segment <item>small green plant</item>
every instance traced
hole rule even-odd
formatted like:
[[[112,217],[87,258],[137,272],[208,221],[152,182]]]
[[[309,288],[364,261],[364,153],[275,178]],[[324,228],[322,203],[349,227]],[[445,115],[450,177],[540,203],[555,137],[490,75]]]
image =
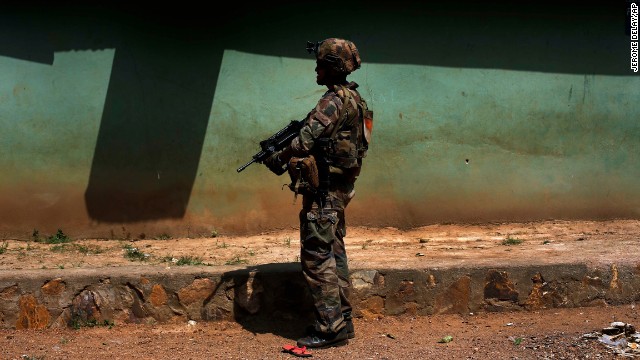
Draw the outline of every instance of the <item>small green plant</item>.
[[[194,266],[201,265],[205,265],[207,264],[203,263],[202,259],[198,257],[186,256],[182,256],[175,261],[175,264],[178,266],[190,265]]]
[[[523,241],[523,240],[515,238],[507,237],[506,239],[502,241],[502,245],[510,246],[513,245],[518,245],[524,242]]]
[[[60,264],[56,266],[59,268],[57,269],[64,269],[64,267],[65,269],[64,264]]]
[[[55,245],[50,248],[50,251],[59,253],[61,252],[65,252],[70,250],[70,248],[68,244],[57,244],[59,245]]]
[[[58,229],[56,234],[45,238],[44,242],[48,244],[56,244],[67,243],[71,241],[71,240],[66,234],[65,235],[61,229]]]
[[[87,246],[75,244],[76,248],[77,251],[86,255],[89,254],[100,254],[104,252],[105,251],[102,247],[98,246]]]
[[[203,265],[210,266],[212,265],[208,263],[204,263],[200,257],[185,256],[179,257],[181,258],[176,258],[170,255],[166,256],[161,259],[164,262],[169,262],[175,264],[176,266],[193,265],[191,266]]]
[[[513,343],[517,346],[521,344],[523,340],[522,338],[515,338]]]
[[[3,245],[0,245],[0,254],[1,254],[5,253],[8,247],[8,243],[6,241],[1,244]]]
[[[227,243],[223,241],[222,244],[218,244],[218,241],[216,241],[216,246],[219,248],[226,248],[229,246],[226,244]]]
[[[123,247],[124,251],[124,257],[132,261],[144,261],[148,259],[149,255],[142,252],[138,249],[134,247],[133,247],[129,244],[127,244]]]
[[[73,249],[85,255],[89,253],[90,251],[90,250],[87,246],[78,244],[72,244]]]
[[[248,252],[249,256],[255,256],[255,253],[251,248]]]
[[[237,256],[232,259],[226,262],[225,265],[236,265],[246,263],[248,263],[248,261],[244,259],[242,259],[238,256]]]
[[[452,341],[453,341],[453,336],[448,335],[446,336],[445,336],[438,341],[438,343],[448,343]]]
[[[287,237],[286,239],[285,237],[284,244],[286,247],[290,247],[291,245],[291,237]]]
[[[219,234],[218,232],[215,228],[211,230],[210,237],[212,238],[216,238]]]

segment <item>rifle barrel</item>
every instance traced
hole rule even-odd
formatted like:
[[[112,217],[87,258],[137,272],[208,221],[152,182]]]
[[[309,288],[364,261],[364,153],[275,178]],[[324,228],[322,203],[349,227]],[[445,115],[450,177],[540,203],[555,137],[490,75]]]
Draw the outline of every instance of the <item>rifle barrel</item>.
[[[237,169],[237,171],[238,173],[242,171],[247,167],[256,161],[255,157],[254,159],[253,157],[252,160],[251,160],[242,166]]]

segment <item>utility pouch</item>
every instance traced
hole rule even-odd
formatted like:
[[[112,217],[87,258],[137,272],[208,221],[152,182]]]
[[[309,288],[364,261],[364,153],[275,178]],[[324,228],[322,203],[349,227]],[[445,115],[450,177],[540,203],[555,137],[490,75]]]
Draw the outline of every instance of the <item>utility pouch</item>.
[[[315,194],[319,186],[319,177],[317,164],[313,155],[302,158],[293,157],[290,160],[287,167],[288,173],[291,179],[291,183],[287,186],[295,193],[295,198],[299,194]]]

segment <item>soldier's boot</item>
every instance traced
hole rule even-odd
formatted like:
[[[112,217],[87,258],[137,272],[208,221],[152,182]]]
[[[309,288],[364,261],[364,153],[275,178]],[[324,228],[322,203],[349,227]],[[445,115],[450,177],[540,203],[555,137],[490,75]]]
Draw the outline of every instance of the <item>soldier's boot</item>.
[[[348,338],[348,339],[352,339],[355,338],[355,334],[354,325],[351,317],[347,318],[345,318],[345,322],[346,326],[345,327],[347,332]],[[306,327],[305,331],[305,335],[313,335],[315,330],[314,325],[310,325]]]
[[[344,327],[336,333],[322,333],[314,331],[313,334],[304,337],[297,340],[297,347],[318,348],[316,349],[331,347],[341,346],[347,344],[349,339],[346,327]]]
[[[345,319],[345,324],[346,322],[345,330],[346,328],[348,338],[351,339],[355,338],[355,334],[354,325],[352,319],[348,318],[350,319]]]

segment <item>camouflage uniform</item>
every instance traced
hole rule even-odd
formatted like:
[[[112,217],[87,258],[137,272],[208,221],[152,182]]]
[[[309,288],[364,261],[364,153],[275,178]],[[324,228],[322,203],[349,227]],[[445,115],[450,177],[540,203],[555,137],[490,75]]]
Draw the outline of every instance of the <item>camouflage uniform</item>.
[[[352,141],[341,141],[359,129],[353,129],[360,124],[357,103],[365,103],[356,89],[358,85],[352,82],[343,87],[336,86],[324,94],[316,106],[307,116],[299,137],[292,140],[291,149],[296,156],[315,154],[317,158],[324,156],[314,145],[318,138],[330,137],[334,128],[339,121],[340,113],[346,118],[336,135],[336,149],[329,171],[330,185],[324,201],[318,201],[314,195],[305,194],[300,214],[301,262],[304,275],[310,287],[314,301],[317,321],[314,330],[324,333],[336,333],[345,326],[345,318],[350,319],[352,307],[348,299],[350,286],[349,272],[344,240],[346,234],[345,209],[355,194],[354,185],[361,168],[361,159],[351,156],[339,157],[340,154],[358,154]],[[350,91],[350,100],[345,99],[346,91]],[[318,203],[324,203],[324,207],[320,210]],[[348,101],[347,107],[342,103]]]
[[[317,85],[326,85],[328,90],[320,99],[314,109],[308,113],[298,136],[284,149],[271,155],[263,164],[279,176],[285,163],[291,171],[300,158],[317,159],[320,187],[303,192],[303,204],[300,214],[301,262],[304,275],[310,287],[315,306],[316,321],[313,332],[297,341],[298,346],[318,347],[331,346],[355,336],[351,319],[352,307],[348,299],[350,284],[349,272],[344,240],[346,234],[345,209],[355,194],[354,185],[360,171],[370,138],[373,121],[373,115],[357,90],[358,84],[346,81],[346,76],[360,67],[361,60],[357,48],[350,40],[331,38],[315,43],[307,42],[307,51],[316,53]],[[289,187],[298,194],[297,180]],[[293,181],[297,176],[290,173]]]

